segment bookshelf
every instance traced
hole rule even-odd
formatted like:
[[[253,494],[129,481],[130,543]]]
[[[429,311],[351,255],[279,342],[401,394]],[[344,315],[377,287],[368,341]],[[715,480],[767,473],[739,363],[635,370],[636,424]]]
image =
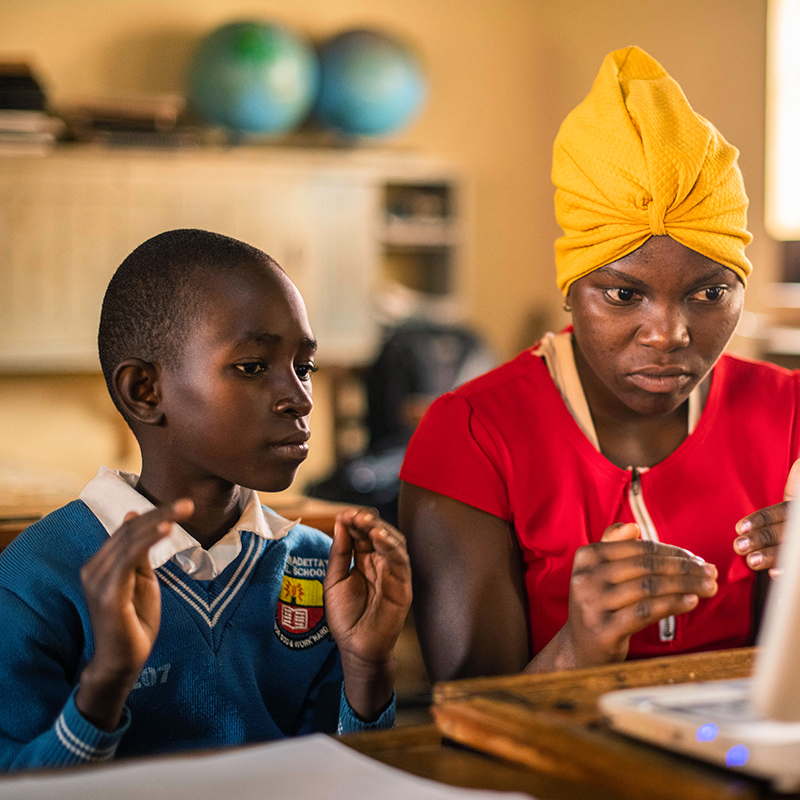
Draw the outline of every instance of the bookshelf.
[[[118,149],[82,144],[61,146],[41,157],[0,157],[0,318],[0,373],[97,372],[96,331],[104,288],[117,265],[135,246],[158,232],[179,227],[202,227],[240,238],[268,252],[287,270],[305,298],[314,331],[321,344],[319,363],[355,369],[369,362],[380,343],[381,327],[375,308],[380,293],[397,282],[426,298],[464,308],[468,292],[463,236],[464,178],[451,163],[414,153],[382,150],[263,147],[202,147],[170,150]]]

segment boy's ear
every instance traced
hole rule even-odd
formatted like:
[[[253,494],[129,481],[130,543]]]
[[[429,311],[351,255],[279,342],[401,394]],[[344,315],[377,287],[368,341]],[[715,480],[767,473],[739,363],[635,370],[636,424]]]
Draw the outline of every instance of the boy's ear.
[[[159,367],[142,359],[130,358],[121,362],[114,371],[113,380],[118,399],[131,419],[147,425],[161,425],[164,417],[160,404]]]

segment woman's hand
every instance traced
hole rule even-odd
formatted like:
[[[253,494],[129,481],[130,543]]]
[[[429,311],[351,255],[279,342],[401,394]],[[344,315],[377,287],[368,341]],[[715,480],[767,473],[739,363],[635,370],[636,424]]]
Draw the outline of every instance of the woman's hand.
[[[747,565],[755,571],[769,570],[770,577],[775,577],[778,571],[776,567],[778,549],[782,539],[785,523],[788,517],[789,501],[796,496],[800,487],[800,459],[793,464],[788,477],[784,492],[784,502],[761,509],[739,520],[735,527],[737,537],[734,542],[734,550],[745,558]]]
[[[736,524],[737,537],[734,542],[734,550],[744,557],[748,566],[755,571],[768,570],[773,578],[777,573],[776,565],[778,549],[782,539],[783,531],[788,516],[789,502],[785,501],[775,505],[767,507],[745,517]]]
[[[365,720],[375,720],[391,699],[394,680],[394,647],[410,607],[412,593],[410,564],[404,537],[395,528],[379,518],[373,511],[362,509],[347,509],[337,515],[327,574],[324,583],[325,610],[328,624],[339,648],[345,677],[345,692],[352,709]]]
[[[556,661],[561,667],[584,667],[625,660],[632,634],[664,618],[686,612],[697,606],[700,597],[712,597],[717,591],[717,568],[682,548],[661,543],[641,540],[638,525],[631,523],[609,526],[600,542],[579,548],[574,558],[570,592],[568,621],[546,650],[555,645],[560,651]]]
[[[151,547],[171,532],[173,522],[184,520],[191,516],[194,508],[192,500],[182,499],[167,507],[157,509],[141,515],[132,512],[126,515],[123,524],[82,568],[81,579],[91,620],[95,654],[80,676],[80,686],[76,696],[76,704],[83,716],[100,729],[111,731],[118,727],[124,704],[152,649],[160,624],[161,598],[158,580],[149,563],[148,556]]]

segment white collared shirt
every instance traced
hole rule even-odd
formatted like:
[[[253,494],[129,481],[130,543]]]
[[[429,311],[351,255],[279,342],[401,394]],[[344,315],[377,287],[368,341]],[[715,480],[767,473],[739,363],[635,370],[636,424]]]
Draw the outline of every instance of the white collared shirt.
[[[264,538],[276,540],[284,537],[299,520],[289,521],[271,510],[263,508],[256,491],[242,488],[240,503],[241,514],[235,526],[209,549],[205,550],[196,539],[175,522],[171,534],[150,548],[149,559],[152,568],[156,569],[171,559],[180,569],[197,580],[210,580],[217,577],[241,552],[241,531],[246,530]],[[79,497],[97,517],[111,536],[122,526],[126,513],[133,511],[142,514],[155,509],[154,505],[134,488],[138,480],[138,475],[101,467],[95,477],[82,490]]]

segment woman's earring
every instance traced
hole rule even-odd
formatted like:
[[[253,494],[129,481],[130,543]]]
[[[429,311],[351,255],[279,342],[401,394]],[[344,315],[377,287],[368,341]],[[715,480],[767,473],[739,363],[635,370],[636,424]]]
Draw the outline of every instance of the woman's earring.
[[[569,302],[565,299],[563,303],[563,307],[564,311],[569,312],[573,311],[572,310],[572,306],[567,303]]]

